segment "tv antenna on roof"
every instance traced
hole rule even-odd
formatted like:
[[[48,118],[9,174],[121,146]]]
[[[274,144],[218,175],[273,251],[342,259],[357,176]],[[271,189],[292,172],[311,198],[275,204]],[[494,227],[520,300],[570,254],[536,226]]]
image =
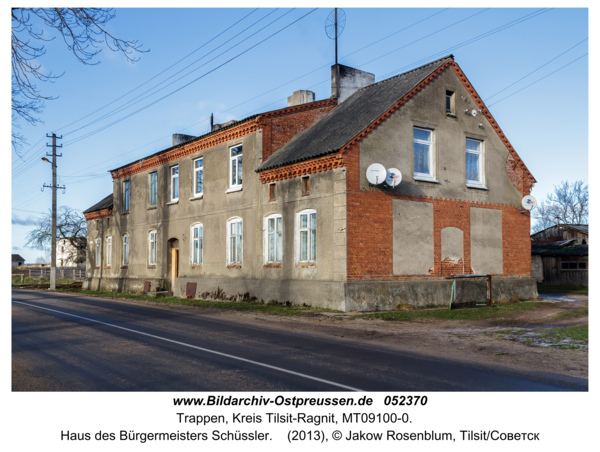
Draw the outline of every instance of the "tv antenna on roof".
[[[337,39],[342,33],[344,29],[346,22],[346,15],[343,9],[339,8],[335,8],[328,16],[326,20],[325,26],[325,30],[327,35],[330,39],[335,39],[335,64],[338,65],[338,52]]]

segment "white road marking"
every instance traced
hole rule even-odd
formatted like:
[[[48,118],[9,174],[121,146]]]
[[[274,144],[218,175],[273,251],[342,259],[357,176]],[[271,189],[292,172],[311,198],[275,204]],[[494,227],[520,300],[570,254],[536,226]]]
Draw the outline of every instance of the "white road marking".
[[[20,304],[69,316],[93,322],[131,332],[161,340],[210,353],[241,361],[301,377],[324,383],[353,391],[361,392],[362,390],[323,379],[293,371],[244,358],[216,351],[170,339],[139,331],[108,323],[85,317],[76,315],[23,302],[12,300],[13,303]]]

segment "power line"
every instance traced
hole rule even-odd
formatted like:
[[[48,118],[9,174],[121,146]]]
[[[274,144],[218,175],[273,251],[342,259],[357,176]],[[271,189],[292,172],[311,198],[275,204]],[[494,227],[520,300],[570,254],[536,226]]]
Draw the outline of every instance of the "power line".
[[[488,100],[509,88],[536,72],[561,56],[567,53],[584,42],[588,40],[588,38],[586,38],[581,41],[552,59],[537,68],[533,71],[524,76],[519,79],[501,90],[490,96],[485,100],[487,102]]]
[[[178,88],[157,100],[117,120],[78,138],[70,141],[67,145],[70,145],[89,137],[114,125],[146,109],[172,95],[187,87],[236,59],[273,37],[318,9],[319,8],[314,8],[309,12],[274,33],[233,57],[193,80]]]
[[[136,102],[132,102],[146,94],[177,75],[176,73],[172,75],[120,106],[87,124],[78,128],[65,133],[65,136],[73,133],[98,122],[122,111],[130,106],[134,105],[151,96],[163,89],[173,84],[217,58],[237,46],[244,42],[259,32],[263,30],[294,10],[293,8],[278,18],[259,30],[215,57],[197,68],[189,72],[183,76],[161,88],[153,93]],[[228,40],[182,69],[180,71],[184,71],[232,40],[266,18],[267,17],[277,11],[279,9],[275,9],[264,16]]]
[[[527,14],[517,19],[508,22],[503,25],[462,42],[435,53],[419,60],[411,64],[387,73],[381,76],[381,79],[387,78],[424,62],[433,60],[440,56],[446,55],[457,49],[471,44],[480,40],[488,37],[524,22],[534,18],[551,10],[552,9],[541,9],[531,13]]]
[[[64,128],[68,127],[90,116],[112,104],[125,97],[148,83],[169,70],[178,64],[216,39],[228,31],[234,28],[234,27],[259,9],[260,8],[256,8],[233,24],[226,27],[222,32],[218,34],[208,41],[162,71],[138,86],[121,96],[100,108],[64,126],[60,127],[55,130],[59,131]]]
[[[559,71],[574,63],[575,62],[588,55],[588,53],[585,53],[585,54],[581,56],[561,67],[550,73],[539,79],[507,96],[489,105],[488,107],[490,107],[508,98],[537,83]]]

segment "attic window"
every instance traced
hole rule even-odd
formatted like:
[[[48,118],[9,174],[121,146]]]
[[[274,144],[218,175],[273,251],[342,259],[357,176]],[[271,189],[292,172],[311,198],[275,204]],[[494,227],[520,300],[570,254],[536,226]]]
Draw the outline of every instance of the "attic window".
[[[269,185],[269,200],[271,201],[276,200],[276,185],[277,184],[273,183]]]
[[[446,113],[451,115],[455,115],[454,102],[454,92],[450,91],[447,90],[446,92],[445,105]]]

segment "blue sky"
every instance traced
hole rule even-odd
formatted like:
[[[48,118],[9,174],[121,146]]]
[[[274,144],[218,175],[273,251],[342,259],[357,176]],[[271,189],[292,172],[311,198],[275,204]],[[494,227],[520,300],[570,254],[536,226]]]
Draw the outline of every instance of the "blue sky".
[[[311,89],[319,100],[330,97],[330,66],[334,61],[334,44],[325,34],[324,25],[331,8],[312,9],[175,9],[117,9],[117,16],[107,28],[118,37],[138,40],[148,52],[135,64],[128,63],[123,56],[105,49],[96,59],[101,64],[87,67],[73,59],[60,39],[47,43],[47,54],[38,61],[55,74],[65,73],[54,83],[37,83],[43,94],[60,97],[47,103],[40,117],[45,122],[35,127],[22,124],[22,131],[32,146],[25,147],[20,158],[12,150],[12,249],[31,263],[44,252],[24,248],[25,236],[33,227],[30,222],[51,207],[50,190],[40,191],[42,185],[51,181],[51,165],[41,161],[48,133],[63,134],[63,157],[58,159],[59,184],[67,186],[65,195],[59,192],[58,204],[84,210],[112,192],[112,179],[107,171],[170,146],[172,133],[202,134],[208,132],[210,114],[214,112],[217,123],[287,106],[286,98],[298,89]],[[561,181],[588,180],[588,31],[588,10],[527,8],[493,9],[382,9],[345,9],[347,22],[339,41],[339,63],[374,73],[378,81],[451,53],[468,77],[538,182],[532,194],[540,201]],[[266,41],[258,43],[299,18],[297,22]],[[114,113],[105,119],[97,120],[106,113]],[[547,63],[543,68],[517,81]],[[197,50],[220,33],[219,37]],[[99,131],[116,120],[121,121]],[[183,88],[151,105],[179,88]]]

